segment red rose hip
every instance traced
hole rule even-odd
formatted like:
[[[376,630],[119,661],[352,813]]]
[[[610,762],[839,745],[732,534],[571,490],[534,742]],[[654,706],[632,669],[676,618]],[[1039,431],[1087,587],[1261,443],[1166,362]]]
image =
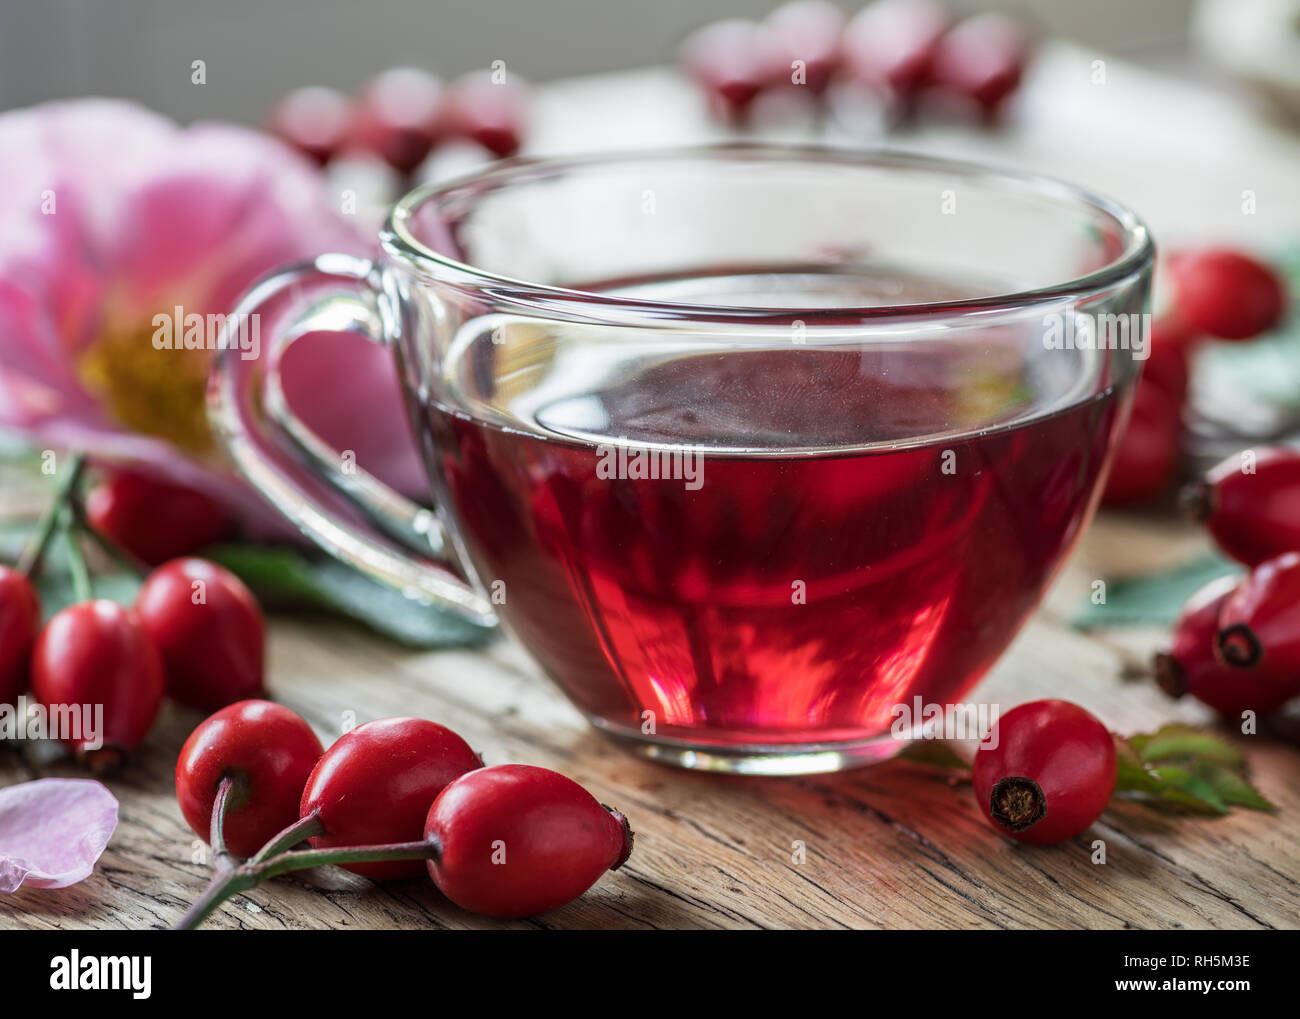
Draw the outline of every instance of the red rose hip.
[[[57,613],[40,633],[32,654],[32,692],[47,709],[56,706],[87,706],[91,711],[79,713],[93,729],[95,715],[102,707],[102,725],[94,732],[65,734],[62,741],[80,758],[99,771],[117,766],[124,755],[135,750],[146,737],[159,711],[165,686],[161,655],[133,612],[117,603],[100,599],[73,605]]]
[[[1170,697],[1178,698],[1189,694],[1227,718],[1239,718],[1244,711],[1268,714],[1300,692],[1300,684],[1286,684],[1258,671],[1231,667],[1219,661],[1215,653],[1215,641],[1222,607],[1239,583],[1235,577],[1222,577],[1204,586],[1188,600],[1173,628],[1173,640],[1169,651],[1156,654],[1154,662],[1157,683]]]
[[[1178,470],[1181,429],[1181,404],[1144,377],[1139,380],[1130,417],[1118,440],[1103,493],[1103,501],[1110,505],[1135,503],[1155,498],[1167,491],[1174,483]]]
[[[332,88],[311,86],[297,89],[284,96],[271,112],[267,125],[270,132],[319,165],[324,165],[345,145],[350,119],[351,101],[342,93]]]
[[[776,80],[788,80],[788,69],[774,45],[770,28],[742,19],[728,19],[707,25],[693,32],[682,44],[680,58],[683,69],[706,93],[719,113],[728,118],[738,120],[744,119],[757,96]]]
[[[198,558],[183,558],[161,565],[148,577],[137,596],[136,609],[141,622],[163,655],[169,695],[184,704],[208,711],[261,694],[263,687],[265,632],[262,614],[254,596],[235,575],[217,564]]]
[[[482,767],[482,761],[456,733],[431,721],[414,718],[390,718],[364,723],[341,737],[325,752],[309,777],[300,802],[300,817],[317,813],[326,833],[310,839],[312,846],[322,848],[420,841],[430,806],[446,786],[465,773]],[[422,860],[348,863],[345,868],[373,878],[400,878],[420,876],[424,865]]]
[[[442,114],[443,90],[438,78],[420,69],[398,67],[382,72],[364,86],[353,107],[347,135],[347,147],[374,153],[400,174],[408,174],[414,171],[426,157],[434,144],[439,118]]]
[[[1221,660],[1231,666],[1244,669],[1258,669],[1263,674],[1288,684],[1300,679],[1300,552],[1288,552],[1258,564],[1225,602],[1220,613],[1216,646]]]
[[[1181,501],[1191,517],[1205,525],[1220,548],[1232,558],[1251,566],[1288,551],[1300,551],[1300,453],[1284,447],[1265,447],[1228,457],[1209,471],[1203,481],[1184,491]]]
[[[1167,317],[1153,323],[1149,345],[1149,354],[1142,369],[1141,381],[1159,390],[1181,406],[1187,396],[1190,374],[1189,353],[1196,343],[1184,332],[1184,328],[1177,320]]]
[[[18,697],[28,688],[31,655],[40,622],[40,606],[38,598],[28,578],[21,572],[7,566],[0,566],[0,704],[15,704]]]
[[[797,64],[803,68],[803,84],[814,93],[824,92],[838,67],[841,55],[841,37],[846,21],[845,15],[839,7],[828,0],[793,0],[772,11],[765,20],[774,53],[774,71],[778,66],[784,75],[784,83],[792,83]]]
[[[989,738],[981,743],[974,759],[972,777],[976,799],[992,826],[1010,838],[1027,844],[1044,845],[1063,842],[1083,832],[1104,811],[1116,786],[1117,758],[1113,737],[1101,722],[1084,709],[1067,701],[1052,699],[1022,704],[999,718]]]
[[[912,94],[929,80],[936,50],[949,26],[950,18],[943,6],[930,0],[878,0],[865,6],[848,24],[843,35],[843,62],[848,74],[867,85],[903,96]]]
[[[1174,253],[1168,263],[1179,314],[1201,331],[1224,340],[1247,340],[1271,329],[1281,320],[1286,304],[1286,293],[1282,282],[1274,271],[1256,259],[1237,251],[1219,248]]]
[[[566,777],[543,768],[520,765],[500,765],[471,772],[448,785],[428,812],[424,836],[441,847],[440,856],[427,862],[428,870],[438,887],[452,902],[476,914],[500,918],[520,918],[547,912],[580,897],[606,871],[619,868],[631,854],[633,835],[624,815],[601,804],[581,786]]]
[[[93,487],[86,497],[86,516],[92,527],[150,566],[193,552],[227,537],[233,528],[231,519],[219,502],[196,490],[156,480],[134,472],[113,472]]]
[[[968,18],[946,33],[936,46],[932,61],[931,81],[936,85],[973,102],[987,119],[995,117],[1004,102],[1019,86],[1029,54],[1030,44],[1027,34],[1015,20],[999,13],[985,13]]]
[[[530,90],[526,84],[512,76],[497,81],[490,72],[475,72],[456,80],[448,90],[437,127],[438,140],[469,140],[500,158],[516,154],[522,145],[527,123]]]
[[[299,819],[298,809],[306,780],[323,753],[321,743],[306,721],[286,707],[264,700],[245,700],[228,706],[209,717],[191,733],[180,752],[175,771],[175,789],[180,810],[192,830],[205,841],[210,841],[210,825],[214,802],[222,779],[230,776],[236,782],[227,803],[223,832],[229,852],[239,857],[251,857],[276,834]]]

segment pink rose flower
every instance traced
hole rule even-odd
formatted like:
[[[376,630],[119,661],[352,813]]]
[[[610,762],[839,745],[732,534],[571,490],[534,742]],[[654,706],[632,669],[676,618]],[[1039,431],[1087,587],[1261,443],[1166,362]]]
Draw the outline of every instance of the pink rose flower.
[[[183,128],[139,106],[117,100],[90,99],[51,103],[0,115],[0,398],[0,426],[43,446],[79,449],[206,492],[224,502],[247,522],[273,519],[260,499],[232,476],[208,428],[202,401],[211,350],[158,349],[154,341],[161,316],[227,314],[251,282],[282,264],[330,251],[364,254],[369,244],[332,203],[322,177],[308,162],[265,134],[232,125],[205,123]],[[296,412],[327,441],[356,452],[358,463],[402,491],[419,492],[422,475],[401,406],[390,354],[359,339],[331,337],[320,356],[287,358],[285,388]]]

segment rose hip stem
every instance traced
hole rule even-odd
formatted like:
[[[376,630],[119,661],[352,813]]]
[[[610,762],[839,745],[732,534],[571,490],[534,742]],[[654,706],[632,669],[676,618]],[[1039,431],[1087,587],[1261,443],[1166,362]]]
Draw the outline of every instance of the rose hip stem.
[[[72,459],[71,465],[57,487],[53,498],[41,515],[33,539],[24,550],[17,565],[18,570],[29,578],[34,577],[39,572],[50,543],[54,536],[62,527],[65,507],[75,501],[75,495],[86,466],[85,454],[76,454]]]
[[[314,812],[274,836],[251,860],[219,871],[202,894],[173,926],[173,930],[195,929],[224,901],[265,881],[284,873],[323,866],[350,863],[437,859],[441,854],[441,844],[434,839],[382,845],[296,850],[290,849],[312,835],[322,834],[325,830]],[[223,797],[219,791],[213,817],[214,840],[219,829],[217,814]],[[220,788],[226,789],[227,778]],[[214,841],[214,853],[218,850]]]
[[[220,871],[230,869],[236,864],[226,845],[224,834],[224,822],[232,797],[244,798],[248,792],[246,779],[242,774],[233,776],[229,775],[223,778],[219,784],[213,806],[210,830],[210,846],[212,851],[214,866]]]
[[[70,573],[74,595],[77,602],[85,602],[93,599],[93,591],[88,570],[78,535],[73,513],[67,505],[61,507],[58,516],[60,533],[66,546]]]

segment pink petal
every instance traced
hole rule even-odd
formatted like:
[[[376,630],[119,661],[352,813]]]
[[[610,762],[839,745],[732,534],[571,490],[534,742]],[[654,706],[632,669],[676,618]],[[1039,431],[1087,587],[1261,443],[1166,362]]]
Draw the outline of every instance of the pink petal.
[[[296,340],[282,359],[282,386],[289,405],[321,438],[337,449],[354,451],[357,465],[400,492],[416,498],[428,496],[427,479],[415,448],[391,350],[347,334],[313,333]]]
[[[346,219],[331,205],[321,175],[299,155],[263,133],[232,125],[200,124],[181,132],[176,143],[156,160],[149,175],[121,195],[117,211],[121,228],[113,231],[111,248],[104,259],[122,279],[127,298],[148,316],[182,302],[190,312],[227,312],[250,283],[283,264],[331,251],[359,254],[369,247],[354,222]]]
[[[104,785],[94,780],[50,778],[32,781],[0,789],[0,893],[13,892],[25,883],[34,887],[59,888],[79,882],[92,873],[118,822],[118,801]]]
[[[81,387],[73,372],[73,366],[63,342],[49,317],[33,295],[5,279],[0,280],[0,425],[29,431],[37,428],[40,422],[57,417],[99,417],[98,405]]]

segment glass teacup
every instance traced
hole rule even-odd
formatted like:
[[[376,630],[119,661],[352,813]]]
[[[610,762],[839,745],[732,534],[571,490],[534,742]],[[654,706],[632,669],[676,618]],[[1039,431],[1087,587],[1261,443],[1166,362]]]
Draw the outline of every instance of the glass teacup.
[[[1112,202],[1045,178],[908,155],[748,146],[503,163],[475,177],[410,193],[391,212],[375,263],[331,255],[275,276],[250,292],[237,312],[260,315],[268,351],[262,373],[229,349],[219,356],[210,394],[214,424],[238,468],[291,520],[328,551],[406,592],[483,623],[501,622],[596,727],[648,756],[692,767],[758,773],[824,772],[889,756],[903,745],[894,732],[898,705],[957,703],[1000,655],[1034,607],[1092,512],[1149,334],[1144,325],[1153,247],[1140,220]],[[317,330],[349,331],[391,347],[429,476],[433,512],[340,465],[340,457],[291,414],[278,384],[279,359],[293,339]],[[346,494],[352,509],[340,514],[331,487]]]

